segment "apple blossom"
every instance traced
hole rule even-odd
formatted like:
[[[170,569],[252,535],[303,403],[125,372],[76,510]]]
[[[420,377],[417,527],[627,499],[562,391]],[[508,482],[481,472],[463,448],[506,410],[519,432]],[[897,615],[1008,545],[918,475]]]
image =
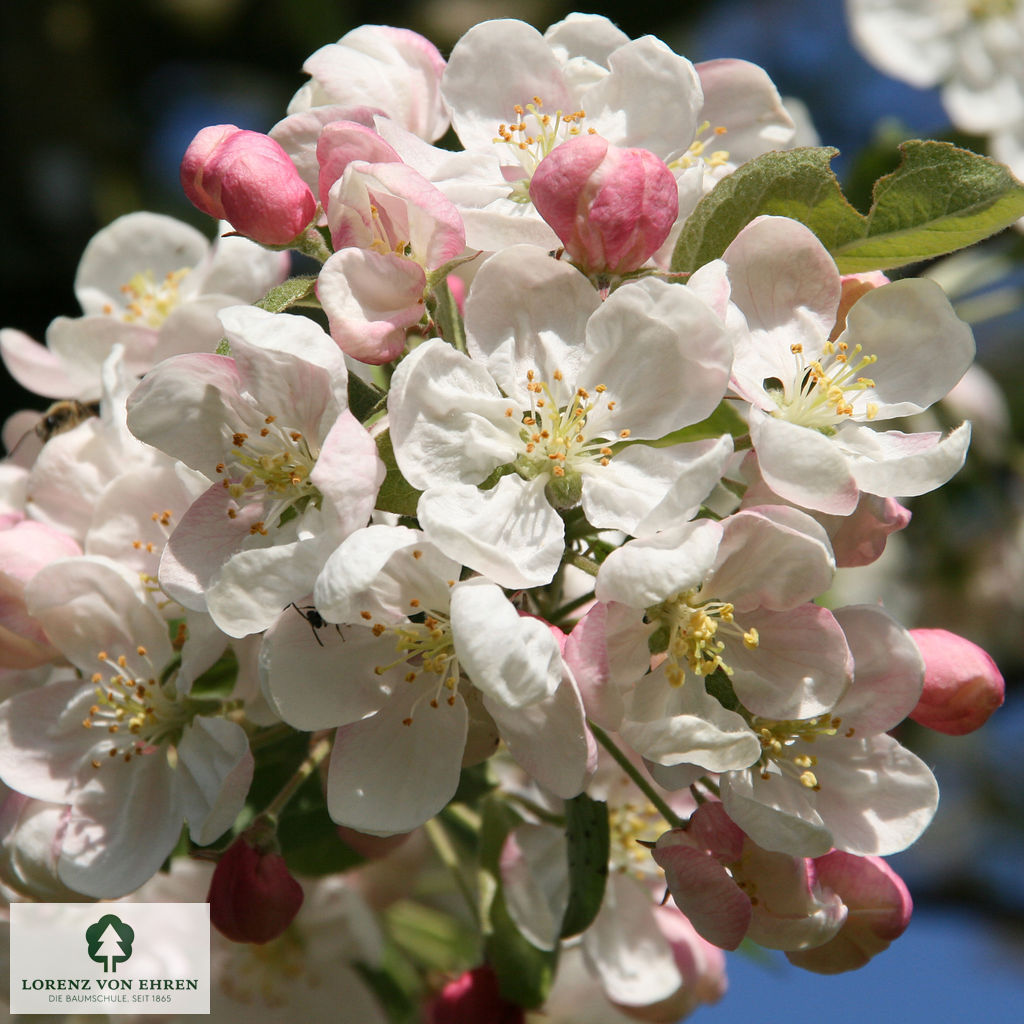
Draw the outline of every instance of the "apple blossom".
[[[105,559],[83,556],[51,563],[34,576],[26,592],[28,609],[83,677],[55,682],[16,695],[0,705],[0,776],[13,788],[31,798],[69,806],[67,821],[58,834],[57,875],[66,886],[93,897],[119,896],[131,891],[153,876],[178,840],[184,818],[196,843],[209,844],[231,826],[245,799],[254,766],[246,735],[237,723],[200,714],[202,706],[177,691],[173,674],[161,681],[174,658],[165,622],[134,576]]]
[[[214,313],[221,307],[259,299],[287,275],[288,254],[269,252],[243,238],[218,238],[212,245],[200,232],[185,223],[163,215],[139,212],[122,216],[97,233],[85,248],[75,277],[75,293],[85,315],[77,318],[58,317],[48,326],[45,347],[14,328],[0,330],[0,353],[9,372],[27,389],[47,397],[88,401],[99,397],[101,366],[116,344],[124,345],[127,370],[137,377],[170,354],[213,349],[222,334]]]
[[[738,512],[721,523],[701,519],[629,542],[609,554],[598,572],[595,593],[601,605],[591,612],[604,639],[571,648],[584,662],[573,666],[581,678],[592,677],[584,691],[590,713],[603,726],[617,730],[631,747],[650,761],[667,766],[696,764],[712,771],[745,768],[758,759],[758,739],[745,718],[707,692],[704,679],[720,671],[726,674],[743,705],[756,713],[786,718],[824,712],[840,697],[850,679],[850,654],[841,629],[830,612],[809,602],[830,582],[835,565],[823,530],[804,513],[780,506],[767,506]],[[666,654],[649,673],[651,648]]]
[[[894,430],[876,431],[866,424],[919,412],[945,396],[964,373],[975,353],[971,329],[957,318],[940,288],[925,279],[908,279],[870,290],[850,307],[842,334],[830,341],[840,300],[841,280],[832,258],[809,229],[787,218],[759,217],[743,228],[725,252],[733,300],[747,318],[749,332],[737,338],[732,385],[736,394],[750,403],[750,434],[764,481],[784,499],[810,509],[844,516],[855,510],[861,491],[886,497],[923,494],[945,482],[963,463],[971,433],[966,423],[943,439],[936,433],[906,434]]]
[[[963,735],[981,727],[996,709],[1002,705],[1005,697],[1005,682],[995,662],[982,648],[963,637],[942,629],[916,629],[909,632],[925,663],[923,689],[919,701],[909,715],[916,722],[934,730],[951,735]]]
[[[833,848],[857,855],[887,855],[903,850],[918,838],[934,816],[938,798],[937,783],[926,765],[886,733],[912,712],[920,697],[923,674],[922,659],[910,635],[880,608],[865,605],[839,608],[834,615],[845,633],[854,661],[853,683],[828,712],[807,718],[782,721],[754,715],[750,720],[762,747],[761,757],[748,769],[726,772],[719,781],[723,806],[733,821],[764,849],[817,858]]]
[[[265,692],[280,718],[299,729],[337,728],[328,776],[327,805],[334,821],[374,836],[410,831],[442,808],[454,793],[463,759],[475,731],[500,732],[510,748],[550,790],[569,797],[580,791],[587,775],[589,754],[580,701],[547,625],[519,615],[498,587],[481,577],[460,580],[460,566],[429,544],[421,531],[376,524],[351,534],[328,559],[314,589],[315,608],[324,621],[343,624],[339,631],[323,631],[321,645],[311,641],[308,624],[287,610],[267,632],[260,655]]]
[[[514,246],[491,257],[476,274],[467,301],[468,356],[437,339],[416,347],[395,372],[389,399],[390,431],[399,467],[412,485],[423,490],[416,513],[429,538],[449,555],[506,587],[543,585],[552,578],[564,552],[564,528],[557,510],[581,506],[593,527],[642,533],[693,515],[732,451],[729,437],[662,448],[634,442],[656,439],[707,416],[720,401],[730,362],[730,335],[717,310],[705,301],[699,283],[722,284],[720,266],[710,265],[691,288],[646,278],[619,288],[604,301],[577,270],[530,246]],[[505,472],[491,489],[479,488],[497,469]]]
[[[182,159],[180,174],[183,190],[193,205],[210,216],[228,221],[239,233],[265,245],[288,245],[311,223],[316,211],[316,199],[279,143],[268,136],[231,125],[215,125],[202,129],[191,142]]]
[[[160,581],[167,594],[191,610],[208,611],[221,630],[236,638],[266,628],[289,603],[307,595],[328,554],[343,537],[368,521],[384,471],[368,433],[347,410],[347,372],[338,348],[312,320],[239,306],[220,313],[233,356],[186,354],[165,361],[146,377],[129,399],[128,422],[134,433],[215,482],[190,506],[170,537],[161,560]]]

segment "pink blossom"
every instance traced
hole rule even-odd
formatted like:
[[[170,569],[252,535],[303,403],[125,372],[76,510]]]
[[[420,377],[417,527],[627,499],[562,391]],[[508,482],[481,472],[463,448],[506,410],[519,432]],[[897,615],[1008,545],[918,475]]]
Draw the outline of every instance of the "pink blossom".
[[[841,898],[847,907],[847,918],[834,937],[819,946],[803,950],[786,952],[788,959],[797,966],[822,974],[833,974],[862,967],[874,956],[884,951],[907,928],[912,910],[911,896],[901,878],[880,857],[859,857],[836,850],[813,861],[818,882]]]
[[[931,729],[951,735],[962,735],[978,729],[1004,701],[1005,691],[1004,679],[992,658],[981,648],[967,639],[942,629],[917,629],[910,632],[925,662],[924,688],[919,702],[910,715],[913,720]]]
[[[686,829],[675,829],[659,837],[653,852],[654,860],[665,870],[667,884],[675,902],[705,939],[725,949],[735,949],[746,936],[769,948],[794,950],[820,945],[833,937],[846,919],[846,909],[840,898],[819,883],[812,860],[764,850],[735,825],[720,803],[706,803],[695,811]]]
[[[529,190],[536,209],[555,231],[571,257],[587,271],[620,274],[638,269],[657,251],[668,235],[679,211],[675,177],[662,160],[646,149],[621,149],[597,135],[578,135],[556,147],[542,160],[532,178]]]
[[[215,125],[201,130],[189,146],[181,163],[181,182],[187,196],[198,209],[212,216],[228,220],[238,232],[266,245],[287,245],[311,222],[316,211],[316,200],[281,145],[268,136],[229,125]]]

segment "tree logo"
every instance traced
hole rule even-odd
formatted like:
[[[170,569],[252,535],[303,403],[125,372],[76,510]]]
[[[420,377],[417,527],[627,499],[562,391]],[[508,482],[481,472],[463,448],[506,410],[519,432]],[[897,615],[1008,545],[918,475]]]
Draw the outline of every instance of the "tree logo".
[[[104,964],[104,973],[111,972],[116,973],[117,964],[128,960],[132,954],[132,944],[135,934],[133,928],[112,914],[107,914],[86,929],[85,935],[88,945],[88,955],[93,961]]]

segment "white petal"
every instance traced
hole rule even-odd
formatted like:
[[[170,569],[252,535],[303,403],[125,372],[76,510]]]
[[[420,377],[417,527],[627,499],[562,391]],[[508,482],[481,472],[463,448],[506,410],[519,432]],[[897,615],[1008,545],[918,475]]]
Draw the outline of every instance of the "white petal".
[[[389,835],[413,830],[442,809],[454,794],[458,784],[467,727],[466,705],[456,694],[452,706],[442,701],[437,708],[429,706],[423,687],[414,685],[397,691],[378,714],[337,731],[329,769],[327,797],[328,812],[336,822],[373,835]]]
[[[230,828],[245,803],[254,770],[254,761],[245,732],[238,724],[222,719],[197,717],[185,731],[177,747],[178,761],[174,781],[180,788],[185,817],[189,825],[192,840],[200,845],[210,844]]]
[[[527,939],[539,949],[552,950],[558,945],[563,915],[568,902],[568,854],[564,832],[549,825],[521,824],[509,833],[501,855],[500,866],[504,894],[509,914]]]
[[[513,588],[539,586],[550,582],[558,568],[564,549],[564,527],[561,519],[544,497],[545,478],[526,481],[515,475],[506,475],[491,490],[481,491],[469,485],[440,487],[426,491],[419,500],[418,517],[429,539],[447,555],[480,572],[501,586]]]

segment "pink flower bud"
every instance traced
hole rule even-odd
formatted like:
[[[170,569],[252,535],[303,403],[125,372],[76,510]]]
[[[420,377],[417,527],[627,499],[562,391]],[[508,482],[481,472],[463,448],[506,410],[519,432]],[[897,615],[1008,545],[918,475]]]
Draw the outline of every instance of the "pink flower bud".
[[[667,166],[654,154],[644,149],[619,149],[597,135],[582,135],[562,143],[542,160],[531,179],[530,194],[537,210],[557,234],[572,259],[589,272],[627,273],[642,266],[665,241],[679,212],[676,180]]]
[[[237,942],[264,943],[276,938],[286,929],[300,909],[304,896],[302,888],[289,872],[282,855],[266,848],[268,839],[250,839],[251,831],[238,837],[221,857],[213,874],[207,900],[210,904],[211,923],[228,938]]]
[[[1004,701],[1005,683],[1000,671],[990,656],[981,648],[967,639],[941,629],[917,629],[910,632],[925,662],[924,688],[919,702],[910,715],[913,720],[931,729],[951,735],[962,735],[979,728]]]
[[[428,1007],[427,1018],[429,1024],[523,1024],[525,1017],[524,1009],[501,998],[496,977],[489,965],[482,965],[465,973],[445,986]]]
[[[312,220],[316,211],[316,199],[281,145],[268,136],[231,125],[218,125],[205,128],[196,135],[183,157],[180,172],[182,185],[187,196],[197,208],[213,217],[226,219],[241,234],[266,245],[284,245],[295,239]]]

